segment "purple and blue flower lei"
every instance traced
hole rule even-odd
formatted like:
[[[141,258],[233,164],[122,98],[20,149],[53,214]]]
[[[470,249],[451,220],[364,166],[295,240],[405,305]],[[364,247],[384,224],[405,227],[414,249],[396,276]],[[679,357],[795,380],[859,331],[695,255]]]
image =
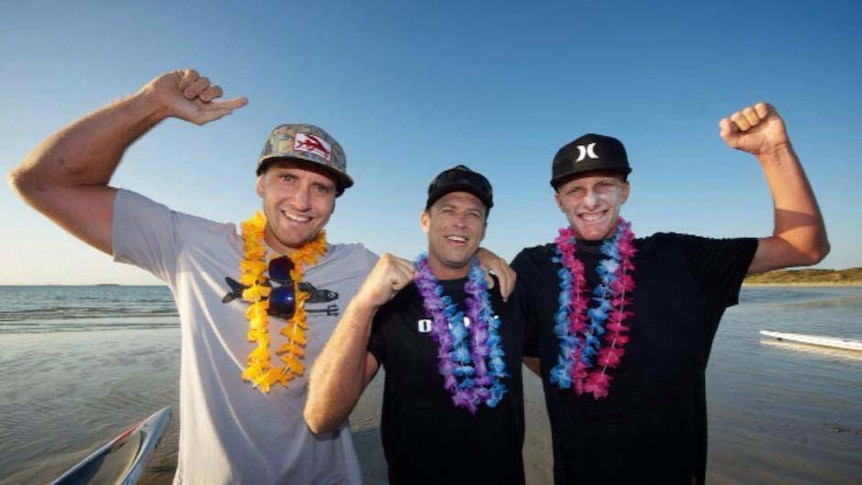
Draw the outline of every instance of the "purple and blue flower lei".
[[[417,274],[415,282],[423,299],[423,307],[432,318],[431,337],[438,345],[438,372],[444,377],[444,387],[452,396],[454,406],[466,408],[475,415],[481,403],[494,408],[507,391],[502,379],[508,376],[498,328],[501,321],[493,315],[483,272],[475,258],[471,263],[468,279],[465,285],[467,311],[466,316],[448,296],[443,295],[442,288],[432,273],[425,254],[421,254],[414,263]]]

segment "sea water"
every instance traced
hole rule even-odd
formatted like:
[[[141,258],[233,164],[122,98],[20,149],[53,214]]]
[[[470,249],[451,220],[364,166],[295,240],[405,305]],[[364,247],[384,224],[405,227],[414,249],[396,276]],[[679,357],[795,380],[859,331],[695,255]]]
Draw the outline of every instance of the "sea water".
[[[806,345],[782,343],[759,335],[759,330],[767,330],[862,339],[862,287],[747,287],[742,290],[740,304],[728,310],[719,328],[707,372],[707,389],[709,412],[709,483],[728,484],[862,484],[862,352],[823,349]]]
[[[0,484],[48,483],[132,423],[167,405],[175,411],[171,424],[140,484],[171,484],[177,446],[179,343],[179,320],[168,288],[157,286],[32,286],[28,287],[0,287]],[[739,305],[727,310],[715,340],[707,374],[709,417],[709,449],[708,484],[862,484],[862,354],[782,343],[758,335],[761,329],[862,339],[862,287],[745,287]],[[550,435],[539,380],[525,371],[526,433],[524,451],[528,485],[552,484]],[[387,483],[378,430],[382,377],[376,377],[350,418],[368,485]]]

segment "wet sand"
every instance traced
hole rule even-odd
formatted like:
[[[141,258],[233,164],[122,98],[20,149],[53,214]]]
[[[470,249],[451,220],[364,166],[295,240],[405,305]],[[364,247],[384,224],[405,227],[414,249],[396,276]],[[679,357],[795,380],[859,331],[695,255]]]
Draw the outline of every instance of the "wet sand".
[[[526,427],[524,451],[525,469],[528,485],[553,485],[552,452],[550,444],[550,432],[542,394],[541,382],[525,368],[525,389],[529,395],[525,400],[525,423]],[[362,467],[366,485],[388,485],[387,470],[378,428],[383,376],[382,370],[365,392],[351,417],[351,424],[354,431],[354,440]],[[178,429],[176,420],[172,420],[168,430],[156,453],[139,482],[140,485],[171,485],[176,464],[176,457],[178,442]]]

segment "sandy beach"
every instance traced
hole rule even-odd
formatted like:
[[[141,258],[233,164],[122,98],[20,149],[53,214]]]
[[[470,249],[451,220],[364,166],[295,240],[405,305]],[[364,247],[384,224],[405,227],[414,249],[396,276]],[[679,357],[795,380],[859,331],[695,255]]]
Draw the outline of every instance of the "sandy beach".
[[[529,388],[525,402],[526,416],[526,430],[524,452],[525,469],[528,485],[553,485],[552,464],[552,451],[550,445],[550,432],[542,398],[541,381],[533,375],[527,375],[528,371],[524,368],[525,390]],[[382,374],[377,376],[363,395],[351,418],[351,423],[354,430],[354,439],[359,455],[367,485],[388,485],[386,464],[380,439],[378,420],[383,378]],[[162,443],[139,483],[143,485],[171,485],[176,464],[177,438],[177,423],[173,420]]]

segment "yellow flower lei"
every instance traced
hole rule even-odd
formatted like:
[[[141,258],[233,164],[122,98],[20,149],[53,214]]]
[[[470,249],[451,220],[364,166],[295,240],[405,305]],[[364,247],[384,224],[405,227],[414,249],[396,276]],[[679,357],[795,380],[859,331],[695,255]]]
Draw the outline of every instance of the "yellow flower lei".
[[[293,281],[295,297],[295,312],[293,316],[279,332],[288,340],[275,351],[284,366],[279,368],[271,365],[269,346],[270,340],[267,327],[268,319],[268,297],[271,291],[268,276],[264,273],[269,270],[265,247],[262,243],[266,225],[266,218],[260,212],[256,213],[241,224],[244,255],[239,265],[240,281],[246,288],[243,292],[242,299],[250,304],[245,314],[249,328],[247,335],[250,342],[254,342],[258,345],[249,353],[247,366],[242,374],[242,379],[250,381],[264,393],[268,393],[273,385],[277,383],[287,387],[288,382],[298,376],[303,375],[305,368],[303,363],[307,325],[304,304],[310,295],[299,290],[298,283],[302,281],[303,273],[303,265],[312,266],[326,250],[325,231],[321,230],[315,238],[289,256],[295,265],[290,274]]]

